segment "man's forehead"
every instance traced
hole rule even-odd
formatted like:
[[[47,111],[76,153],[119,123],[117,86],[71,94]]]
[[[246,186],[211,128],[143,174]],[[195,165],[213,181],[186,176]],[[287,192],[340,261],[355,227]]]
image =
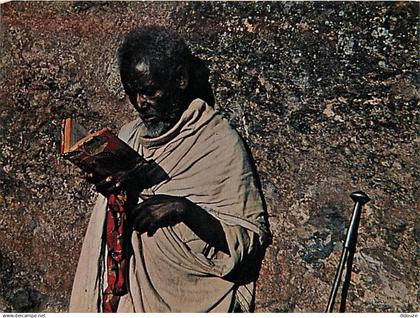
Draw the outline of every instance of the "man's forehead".
[[[162,80],[161,75],[156,68],[147,61],[141,61],[134,65],[134,73],[132,73],[133,77],[138,84],[146,86],[155,85],[162,85],[161,78]]]
[[[132,74],[132,81],[135,86],[139,89],[143,87],[148,86],[156,85],[158,83],[157,82],[154,76],[153,76],[150,64],[147,62],[139,62],[133,67],[134,72],[130,73]]]

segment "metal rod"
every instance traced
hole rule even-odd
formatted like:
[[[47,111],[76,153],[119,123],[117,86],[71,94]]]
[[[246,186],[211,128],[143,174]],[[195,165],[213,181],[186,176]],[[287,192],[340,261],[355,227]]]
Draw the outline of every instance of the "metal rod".
[[[346,264],[346,272],[341,294],[341,300],[339,310],[340,314],[345,312],[346,301],[347,297],[351,279],[351,271],[353,262],[354,254],[354,253],[349,251],[348,256],[348,258]]]
[[[334,284],[329,297],[329,300],[326,312],[331,313],[332,312],[339,285],[340,285],[341,278],[344,267],[345,264],[348,256],[348,250],[345,248],[343,248],[338,268],[335,275]]]
[[[355,203],[351,221],[346,236],[339,264],[335,277],[333,287],[330,294],[326,312],[329,313],[333,310],[335,300],[338,290],[345,263],[346,265],[346,272],[341,298],[340,312],[344,312],[348,290],[350,284],[351,270],[357,239],[357,234],[361,212],[361,207],[371,199],[362,191],[352,192],[350,196]]]

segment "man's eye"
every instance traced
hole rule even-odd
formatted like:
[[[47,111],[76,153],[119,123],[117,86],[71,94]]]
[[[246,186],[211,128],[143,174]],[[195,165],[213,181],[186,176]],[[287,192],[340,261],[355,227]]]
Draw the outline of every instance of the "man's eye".
[[[155,97],[157,94],[157,90],[155,90],[152,89],[147,91],[146,92],[145,96],[146,95],[150,97]]]
[[[157,89],[143,89],[145,90],[141,90],[137,93],[140,95],[147,96],[145,97],[153,98],[158,96],[159,92]]]

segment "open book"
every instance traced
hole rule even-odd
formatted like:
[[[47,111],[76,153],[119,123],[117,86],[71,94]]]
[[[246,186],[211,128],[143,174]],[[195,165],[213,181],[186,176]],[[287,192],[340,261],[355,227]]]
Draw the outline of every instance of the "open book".
[[[147,161],[142,157],[137,152],[111,132],[108,128],[104,128],[95,132],[90,133],[73,119],[68,118],[62,121],[61,142],[60,151],[64,158],[68,159],[79,167],[84,171],[88,173],[93,172],[98,176],[104,177],[116,175],[119,172],[131,170],[137,164],[142,162],[147,164]]]

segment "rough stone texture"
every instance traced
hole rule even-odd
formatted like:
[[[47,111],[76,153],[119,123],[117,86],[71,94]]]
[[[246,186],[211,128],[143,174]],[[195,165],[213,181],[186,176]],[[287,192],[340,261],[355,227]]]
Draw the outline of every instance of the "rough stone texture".
[[[134,26],[155,23],[172,27],[183,34],[196,54],[208,61],[218,108],[245,137],[254,155],[269,210],[274,242],[267,252],[258,286],[257,312],[319,312],[325,309],[352,207],[348,193],[362,189],[373,199],[363,211],[347,309],[356,312],[418,311],[419,270],[418,163],[417,156],[418,92],[416,52],[418,45],[418,3],[412,2],[295,2],[246,3],[200,2],[56,2],[14,2],[1,5],[2,52],[1,56],[0,155],[0,311],[66,312],[75,269],[94,196],[92,188],[84,182],[79,171],[57,155],[60,119],[76,115],[82,124],[93,129],[108,126],[116,130],[134,116],[121,88],[115,62],[115,51],[124,34]]]

